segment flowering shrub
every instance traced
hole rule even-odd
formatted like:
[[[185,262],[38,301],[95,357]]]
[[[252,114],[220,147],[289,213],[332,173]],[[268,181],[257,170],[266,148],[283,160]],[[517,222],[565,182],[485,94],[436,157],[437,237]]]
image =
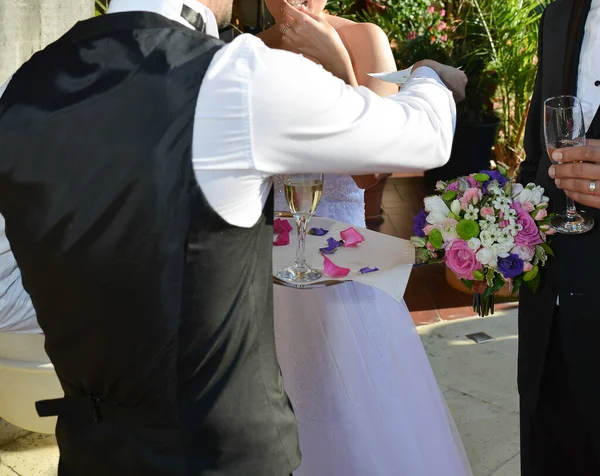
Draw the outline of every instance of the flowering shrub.
[[[529,183],[525,188],[520,184],[511,183],[504,174],[496,170],[487,170],[447,182],[438,182],[436,189],[437,194],[424,198],[424,209],[414,219],[412,243],[416,248],[417,260],[426,263],[443,261],[450,270],[469,287],[487,298],[508,283],[516,292],[524,282],[535,292],[540,280],[540,267],[544,266],[552,251],[547,242],[547,237],[554,233],[547,210],[549,200],[544,194],[544,188]]]

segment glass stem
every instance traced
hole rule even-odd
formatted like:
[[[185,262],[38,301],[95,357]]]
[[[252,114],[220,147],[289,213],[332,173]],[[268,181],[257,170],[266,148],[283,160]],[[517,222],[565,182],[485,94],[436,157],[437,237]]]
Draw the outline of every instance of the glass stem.
[[[297,233],[298,243],[296,252],[296,256],[294,264],[295,268],[303,269],[307,268],[305,257],[305,242],[307,231],[308,221],[308,217],[302,216],[297,220]]]
[[[578,214],[574,200],[570,198],[567,195],[566,200],[566,214],[567,218],[571,219],[577,217]]]

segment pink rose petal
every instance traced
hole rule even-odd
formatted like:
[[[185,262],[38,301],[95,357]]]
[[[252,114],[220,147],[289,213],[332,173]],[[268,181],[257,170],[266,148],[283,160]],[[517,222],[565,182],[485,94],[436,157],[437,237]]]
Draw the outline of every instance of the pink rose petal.
[[[289,231],[281,231],[276,239],[273,243],[274,246],[284,246],[289,244],[290,240]]]
[[[324,274],[331,277],[344,277],[348,275],[351,269],[337,266],[329,259],[326,256],[322,255],[324,259]]]
[[[355,227],[351,227],[347,229],[340,232],[340,236],[344,243],[344,247],[353,247],[364,241],[363,236],[358,233],[354,228]]]
[[[288,221],[288,220],[278,218],[274,220],[273,227],[274,233],[280,233],[285,231],[288,232],[292,231],[292,227]]]

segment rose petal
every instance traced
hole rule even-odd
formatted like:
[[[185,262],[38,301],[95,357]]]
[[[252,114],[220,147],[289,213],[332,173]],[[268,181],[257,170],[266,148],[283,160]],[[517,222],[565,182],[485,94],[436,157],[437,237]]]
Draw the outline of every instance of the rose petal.
[[[275,246],[284,246],[289,244],[290,240],[289,231],[281,231],[278,235],[277,239],[273,242],[274,247]]]
[[[344,242],[344,247],[353,247],[364,241],[363,236],[358,233],[353,227],[347,229],[340,232],[340,236]]]
[[[308,231],[308,235],[309,234],[317,236],[321,236],[325,235],[330,231],[320,228],[312,228]]]
[[[277,218],[276,220],[275,218],[273,225],[273,229],[274,233],[280,233],[285,231],[289,232],[293,229],[288,220]]]
[[[327,242],[328,246],[323,248],[319,248],[319,251],[323,254],[332,254],[336,252],[338,247],[342,246],[344,243],[343,241],[339,241],[332,237],[331,237],[327,239]]]
[[[344,277],[348,275],[351,269],[337,266],[333,262],[323,255],[324,261],[324,274],[331,277]]]
[[[328,246],[330,247],[320,248],[319,247],[319,251],[323,254],[333,254],[337,251],[338,247],[336,246]]]
[[[375,267],[376,268],[364,267],[359,270],[360,273],[363,274],[379,271],[379,269]]]

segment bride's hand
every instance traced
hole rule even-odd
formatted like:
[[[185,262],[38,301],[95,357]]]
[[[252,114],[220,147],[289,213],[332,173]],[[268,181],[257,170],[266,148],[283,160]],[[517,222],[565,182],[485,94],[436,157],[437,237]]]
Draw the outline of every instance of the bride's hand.
[[[314,14],[303,6],[297,8],[290,5],[286,0],[281,0],[281,8],[283,15],[283,20],[279,28],[282,33],[282,45],[285,49],[297,52],[321,64],[324,68],[353,86],[357,85],[349,54],[336,30],[321,16]]]

